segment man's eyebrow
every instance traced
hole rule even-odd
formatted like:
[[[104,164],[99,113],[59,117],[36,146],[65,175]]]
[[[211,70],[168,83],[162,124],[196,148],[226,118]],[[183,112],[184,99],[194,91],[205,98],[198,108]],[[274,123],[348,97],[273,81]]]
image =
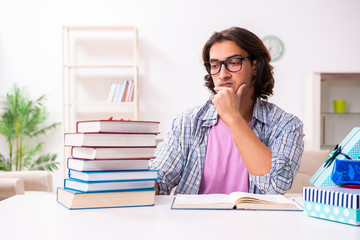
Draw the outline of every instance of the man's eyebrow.
[[[233,55],[232,55],[226,58],[225,60],[230,59],[228,58],[240,57],[244,57],[240,54],[235,54]],[[220,61],[217,59],[209,59],[209,61]]]

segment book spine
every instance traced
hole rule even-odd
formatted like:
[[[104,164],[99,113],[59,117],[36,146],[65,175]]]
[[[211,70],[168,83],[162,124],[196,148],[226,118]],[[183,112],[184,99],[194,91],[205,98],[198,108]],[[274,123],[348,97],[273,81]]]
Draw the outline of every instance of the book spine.
[[[131,98],[133,93],[134,86],[134,82],[133,80],[129,82],[129,90],[127,96],[126,102],[131,102]]]
[[[113,102],[114,97],[116,88],[116,83],[112,83],[110,87],[107,99],[107,102]]]
[[[125,97],[128,86],[128,81],[126,80],[123,85],[122,91],[121,94],[120,102],[124,102],[125,101]]]
[[[113,100],[113,102],[119,102],[120,100],[121,91],[123,84],[121,83],[117,83],[117,86],[115,96]]]

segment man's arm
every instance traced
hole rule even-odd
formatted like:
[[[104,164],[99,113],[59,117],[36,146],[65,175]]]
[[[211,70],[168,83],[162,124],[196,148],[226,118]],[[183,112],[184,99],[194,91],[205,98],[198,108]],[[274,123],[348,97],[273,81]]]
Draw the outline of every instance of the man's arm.
[[[252,112],[253,104],[251,104],[240,106],[241,102],[240,101],[242,94],[246,86],[245,84],[240,86],[236,92],[231,88],[224,87],[214,88],[218,93],[214,99],[213,102],[223,122],[229,127],[235,143],[239,152],[249,173],[254,175],[261,176],[268,174],[271,168],[271,150],[264,144],[260,141],[248,125],[243,116],[245,114],[252,116]],[[242,116],[240,107],[245,110]]]
[[[159,187],[156,181],[155,183],[156,193],[154,194],[159,195]]]

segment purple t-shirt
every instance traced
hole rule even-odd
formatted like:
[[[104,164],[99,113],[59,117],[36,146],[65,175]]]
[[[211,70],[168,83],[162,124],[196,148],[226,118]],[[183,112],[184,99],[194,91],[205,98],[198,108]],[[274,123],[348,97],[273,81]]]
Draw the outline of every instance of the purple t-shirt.
[[[248,192],[248,180],[249,182],[248,172],[245,166],[231,134],[230,130],[223,121],[219,118],[217,124],[211,127],[209,134],[204,169],[198,194],[228,194],[235,191],[244,192]],[[249,125],[251,125],[250,121]]]

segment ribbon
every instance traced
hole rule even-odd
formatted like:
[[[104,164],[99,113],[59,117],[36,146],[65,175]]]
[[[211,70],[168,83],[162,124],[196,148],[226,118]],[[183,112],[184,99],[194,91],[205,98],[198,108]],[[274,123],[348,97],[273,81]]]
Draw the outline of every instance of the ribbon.
[[[330,156],[325,162],[325,163],[324,167],[326,168],[330,166],[336,158],[338,155],[342,155],[347,159],[351,160],[351,159],[348,155],[341,152],[342,148],[341,146],[337,145],[336,145],[334,149],[329,155]]]

